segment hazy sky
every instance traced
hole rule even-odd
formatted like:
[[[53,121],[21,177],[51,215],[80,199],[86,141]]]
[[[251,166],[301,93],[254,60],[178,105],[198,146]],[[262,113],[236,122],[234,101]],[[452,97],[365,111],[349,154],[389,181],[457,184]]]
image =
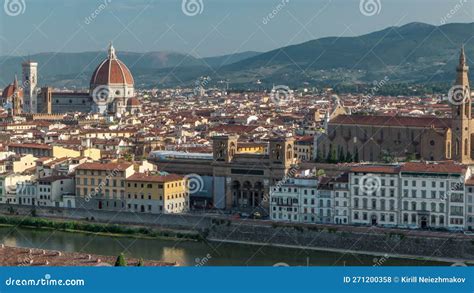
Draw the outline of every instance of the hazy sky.
[[[3,11],[0,7],[0,55],[24,55],[42,52],[76,52],[104,50],[112,39],[117,50],[141,52],[152,51],[176,51],[191,54],[198,57],[205,57],[245,51],[265,51],[326,36],[350,36],[363,34],[388,27],[416,21],[440,25],[444,17],[446,22],[474,22],[474,0],[0,0],[4,2]],[[188,17],[182,10],[182,1],[195,1],[202,9],[202,13]],[[360,9],[360,1],[373,1],[379,9],[374,16],[365,16]],[[21,14],[14,16],[6,15],[18,13],[12,8],[7,8],[6,2],[20,2]],[[273,19],[267,16],[274,12]]]

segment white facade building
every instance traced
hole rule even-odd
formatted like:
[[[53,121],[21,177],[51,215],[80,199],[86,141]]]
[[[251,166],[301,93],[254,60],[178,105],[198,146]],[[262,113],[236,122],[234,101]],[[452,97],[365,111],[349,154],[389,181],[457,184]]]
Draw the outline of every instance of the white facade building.
[[[346,224],[350,223],[350,192],[348,178],[348,174],[346,173],[335,180],[334,185],[334,212],[335,210],[334,219],[334,223],[339,224]]]
[[[466,221],[465,230],[474,231],[474,178],[470,178],[466,183],[465,186],[465,190],[466,210]]]
[[[291,178],[282,184],[271,187],[270,198],[270,219],[277,221],[297,222],[306,223],[334,223],[334,191],[332,187],[332,182],[328,182],[323,184],[315,177],[297,177]]]
[[[352,169],[349,174],[351,205],[351,223],[355,224],[379,226],[397,226],[399,222],[399,175],[397,166],[360,166]]]
[[[52,176],[50,177],[45,177],[38,180],[37,185],[37,194],[36,198],[37,206],[46,206],[59,207],[63,206],[63,195],[72,195],[75,191],[74,178],[63,176]]]
[[[451,162],[425,163],[418,162],[383,165],[359,165],[351,168],[349,172],[336,178],[295,178],[289,179],[283,184],[271,187],[270,202],[270,220],[307,223],[327,223],[419,229],[474,230],[474,178],[465,181],[472,176],[471,167]]]

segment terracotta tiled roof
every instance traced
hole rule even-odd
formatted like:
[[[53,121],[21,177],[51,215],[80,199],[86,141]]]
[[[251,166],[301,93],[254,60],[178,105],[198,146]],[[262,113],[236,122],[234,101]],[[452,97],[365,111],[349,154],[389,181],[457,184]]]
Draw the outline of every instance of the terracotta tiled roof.
[[[12,143],[8,144],[8,147],[16,147],[27,148],[44,149],[51,149],[53,148],[49,145],[45,144],[39,144],[27,143],[23,144],[17,143]]]
[[[127,105],[132,106],[139,106],[140,104],[139,100],[136,98],[131,98],[127,101]]]
[[[117,59],[106,59],[100,64],[94,72],[90,81],[91,85],[99,85],[118,84],[122,84],[133,85],[134,81],[132,75],[127,67],[124,63]]]
[[[395,174],[399,172],[399,166],[393,166],[373,165],[363,165],[361,166],[352,167],[350,172],[370,173],[378,173]]]
[[[213,127],[209,130],[212,131],[218,132],[235,133],[248,133],[256,129],[258,126],[235,125],[234,125],[220,125]]]
[[[30,267],[47,266],[113,266],[117,256],[90,255],[92,254],[47,250],[32,248],[25,248],[4,246],[0,251],[0,266],[26,266]],[[175,263],[169,263],[160,261],[148,260],[141,261],[144,266],[173,266],[178,265]],[[137,266],[139,262],[139,259],[127,258],[128,266]]]
[[[185,177],[179,175],[173,174],[168,175],[164,176],[154,175],[149,175],[141,173],[136,173],[126,179],[128,181],[133,181],[154,182],[168,182],[181,180]]]
[[[91,162],[89,163],[84,163],[80,165],[75,169],[80,170],[110,170],[110,171],[114,170],[123,171],[133,165],[130,163],[105,163]]]
[[[376,116],[354,115],[339,115],[330,121],[330,124],[362,125],[385,126],[398,126],[417,127],[430,128],[432,125],[436,128],[441,128],[445,129],[451,127],[451,119],[446,118],[428,117],[416,117],[394,116]]]
[[[457,164],[451,162],[449,163],[406,163],[401,167],[401,171],[404,172],[429,173],[457,173],[461,174],[466,168],[465,166]]]

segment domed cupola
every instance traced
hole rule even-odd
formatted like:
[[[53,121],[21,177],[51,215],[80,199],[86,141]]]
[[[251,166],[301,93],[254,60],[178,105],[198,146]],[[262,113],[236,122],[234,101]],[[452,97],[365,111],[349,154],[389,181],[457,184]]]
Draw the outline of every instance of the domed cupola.
[[[103,61],[99,65],[95,70],[90,81],[90,93],[96,105],[102,108],[99,112],[103,112],[107,110],[117,113],[123,113],[127,104],[127,100],[135,96],[134,89],[134,80],[130,71],[124,63],[117,58],[115,49],[111,43],[108,50],[108,57]]]

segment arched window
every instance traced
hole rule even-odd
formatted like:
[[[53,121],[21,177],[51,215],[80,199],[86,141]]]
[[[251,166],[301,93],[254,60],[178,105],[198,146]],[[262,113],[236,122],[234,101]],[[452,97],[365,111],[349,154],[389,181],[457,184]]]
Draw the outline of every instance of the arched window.
[[[468,139],[466,138],[464,142],[464,155],[466,155],[467,157],[468,153]]]

